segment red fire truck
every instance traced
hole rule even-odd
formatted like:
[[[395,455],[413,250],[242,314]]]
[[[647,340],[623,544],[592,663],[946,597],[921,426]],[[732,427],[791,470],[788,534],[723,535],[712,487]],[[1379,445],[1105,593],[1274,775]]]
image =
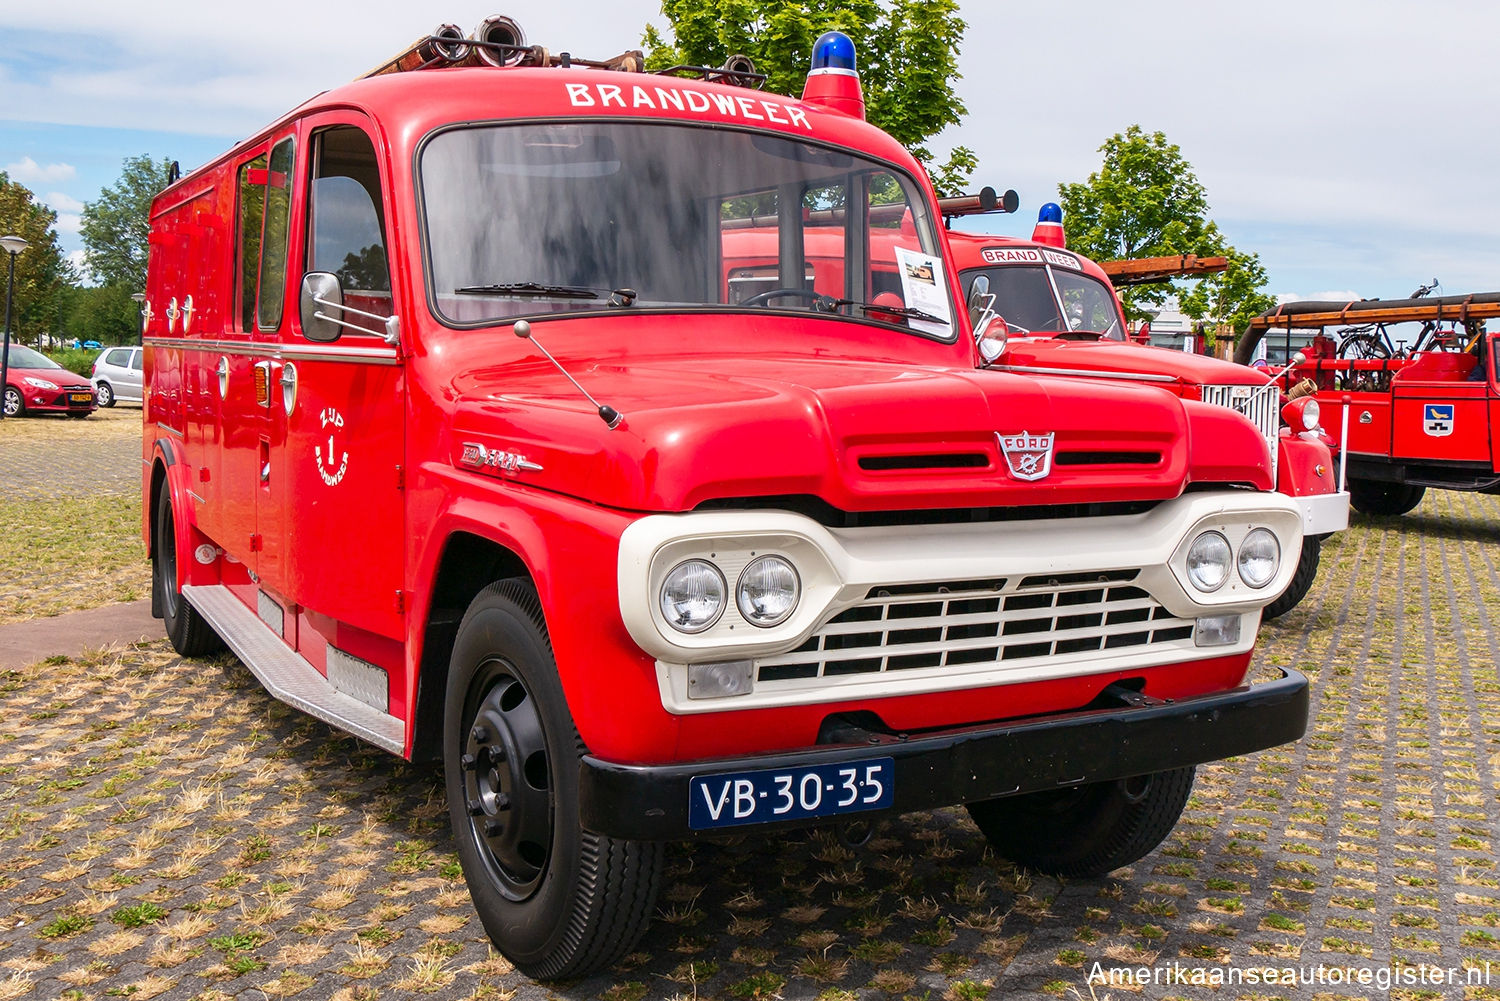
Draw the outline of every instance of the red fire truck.
[[[1500,292],[1392,300],[1308,301],[1286,303],[1252,320],[1250,330],[1237,347],[1237,358],[1252,359],[1262,340],[1289,343],[1293,331],[1312,339],[1304,351],[1286,351],[1295,362],[1282,377],[1283,385],[1314,385],[1325,412],[1338,413],[1348,404],[1348,419],[1334,428],[1348,454],[1345,474],[1353,508],[1371,515],[1401,515],[1416,507],[1428,488],[1500,492],[1500,451],[1494,447],[1492,429],[1500,418],[1500,383],[1496,379],[1495,335],[1485,330],[1485,321],[1500,316]],[[1387,328],[1410,331],[1410,340]]]
[[[1050,202],[1042,208],[1031,240],[950,231],[949,248],[964,291],[972,298],[991,296],[999,319],[980,343],[988,370],[1016,373],[1057,374],[1139,382],[1160,386],[1180,396],[1235,410],[1253,421],[1267,444],[1275,488],[1292,499],[1302,514],[1304,533],[1296,571],[1285,590],[1264,610],[1267,618],[1282,615],[1300,603],[1316,577],[1323,538],[1348,526],[1349,495],[1340,489],[1327,438],[1319,425],[1319,408],[1304,401],[1288,401],[1270,376],[1252,368],[1211,357],[1141,344],[1128,337],[1126,319],[1106,268],[1067,249],[1060,209]],[[1124,283],[1162,280],[1178,274],[1206,274],[1223,263],[1191,257],[1107,263]],[[943,206],[948,215],[985,210],[978,199]]]
[[[977,371],[974,341],[925,174],[897,142],[864,122],[852,43],[837,32],[822,37],[801,101],[759,92],[747,61],[647,76],[636,52],[593,64],[528,45],[503,18],[472,39],[445,28],[372,76],[320,95],[165,190],[154,203],[147,293],[144,498],[155,611],[184,655],[227,644],[274,695],[397,755],[443,759],[455,842],[480,920],[500,950],[533,977],[573,977],[618,959],[647,926],[668,839],[856,820],[962,802],[1001,853],[1050,872],[1096,875],[1139,858],[1166,836],[1187,799],[1196,764],[1298,739],[1307,719],[1306,679],[1295,673],[1251,687],[1246,676],[1262,608],[1289,584],[1304,531],[1299,509],[1279,493],[1257,429],[1240,415],[1148,388]],[[840,215],[842,267],[821,273],[808,258],[818,212]],[[764,225],[776,232],[774,255],[726,278],[736,234]]]

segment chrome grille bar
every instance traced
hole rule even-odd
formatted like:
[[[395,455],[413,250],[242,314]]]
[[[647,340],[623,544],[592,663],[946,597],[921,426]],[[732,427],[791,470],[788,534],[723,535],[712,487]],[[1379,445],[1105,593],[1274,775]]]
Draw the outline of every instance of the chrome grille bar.
[[[1268,445],[1273,482],[1277,473],[1278,441],[1281,426],[1280,413],[1280,388],[1275,382],[1262,386],[1230,385],[1206,385],[1202,387],[1202,398],[1204,402],[1224,407],[1244,415],[1256,425]]]

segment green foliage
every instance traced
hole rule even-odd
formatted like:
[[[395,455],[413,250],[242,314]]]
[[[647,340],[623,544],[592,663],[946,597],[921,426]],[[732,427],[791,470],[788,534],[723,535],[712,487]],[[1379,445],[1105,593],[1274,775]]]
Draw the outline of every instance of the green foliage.
[[[115,184],[102,190],[98,199],[87,203],[82,213],[81,233],[85,247],[85,261],[93,280],[99,284],[124,286],[128,294],[145,290],[150,206],[154,196],[166,186],[171,161],[167,158],[156,160],[148,155],[125,158],[121,175]]]
[[[12,339],[34,343],[51,327],[55,314],[59,292],[71,275],[71,269],[62,256],[55,228],[56,214],[34,200],[32,192],[0,170],[0,236],[17,235],[30,245],[14,259],[14,285],[12,309]],[[9,255],[0,251],[0,299],[5,296],[10,264]],[[0,302],[0,314],[5,306]]]
[[[81,342],[93,340],[106,345],[133,343],[137,341],[140,322],[140,308],[130,297],[131,287],[119,284],[98,286],[63,286],[58,297],[54,332],[70,343],[74,337]]]
[[[642,38],[650,70],[679,65],[720,66],[733,54],[747,54],[766,77],[765,90],[795,96],[801,93],[810,66],[813,43],[825,30],[843,30],[855,42],[868,120],[896,138],[927,166],[941,195],[962,190],[978,162],[971,150],[958,146],[945,164],[935,166],[925,143],[949,125],[959,125],[967,111],[952,85],[959,77],[957,60],[966,25],[958,15],[958,0],[663,0],[662,9],[671,26],[669,36],[648,25]]]
[[[1146,316],[1149,307],[1160,306],[1168,296],[1177,295],[1182,313],[1194,319],[1230,324],[1242,330],[1251,316],[1275,304],[1263,291],[1268,277],[1257,255],[1235,250],[1209,218],[1206,192],[1178,145],[1169,143],[1162,132],[1147,133],[1137,124],[1111,137],[1100,148],[1104,163],[1085,182],[1058,185],[1071,249],[1098,260],[1191,254],[1228,257],[1228,271],[1203,279],[1191,290],[1182,283],[1139,285],[1120,290],[1128,316],[1137,319]]]
[[[94,362],[101,352],[99,350],[79,348],[79,349],[66,348],[47,352],[47,356],[71,372],[86,377],[91,376]]]

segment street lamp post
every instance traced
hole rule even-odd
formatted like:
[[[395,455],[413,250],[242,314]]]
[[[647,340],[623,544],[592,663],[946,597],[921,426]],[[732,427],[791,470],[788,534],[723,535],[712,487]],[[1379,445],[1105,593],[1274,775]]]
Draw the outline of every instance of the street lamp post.
[[[15,258],[29,247],[29,243],[17,235],[0,237],[0,248],[6,252],[8,257],[8,273],[4,322],[3,345],[0,349],[0,395],[8,390],[8,360],[11,332],[12,304],[15,263]],[[0,403],[0,420],[5,416],[3,403]]]

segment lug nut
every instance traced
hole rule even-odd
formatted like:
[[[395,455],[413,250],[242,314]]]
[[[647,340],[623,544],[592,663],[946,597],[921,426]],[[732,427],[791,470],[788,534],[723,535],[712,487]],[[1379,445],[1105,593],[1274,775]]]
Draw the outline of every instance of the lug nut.
[[[496,745],[490,745],[485,752],[490,764],[497,764],[506,760],[507,755],[503,747]]]
[[[471,817],[476,817],[480,816],[485,812],[481,801],[468,801],[467,809]]]
[[[495,806],[497,811],[506,811],[510,809],[511,804],[510,797],[504,793],[497,793],[495,800]]]
[[[503,824],[494,820],[489,820],[484,826],[484,832],[487,837],[496,837],[505,830]]]
[[[477,765],[477,758],[471,754],[464,754],[460,760],[461,768],[466,771],[472,771],[476,769]]]
[[[477,743],[483,743],[489,739],[488,731],[483,726],[475,726],[471,731],[470,735],[472,740]]]

